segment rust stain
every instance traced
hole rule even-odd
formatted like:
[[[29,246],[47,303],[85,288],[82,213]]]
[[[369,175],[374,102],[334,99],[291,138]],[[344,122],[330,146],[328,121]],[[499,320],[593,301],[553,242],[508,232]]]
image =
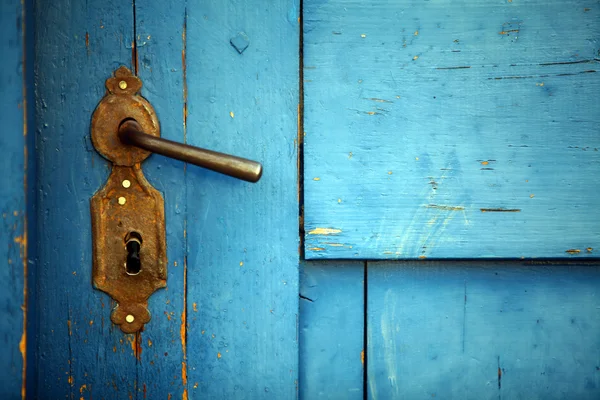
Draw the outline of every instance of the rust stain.
[[[592,247],[588,247],[587,249],[586,247],[586,251],[589,253],[590,253],[594,250],[593,249]]]
[[[74,384],[74,380],[73,376],[69,376],[68,378],[68,382],[72,387]]]
[[[421,255],[417,257],[420,259],[424,259],[428,258],[424,255]]]
[[[456,206],[442,205],[430,204],[425,206],[426,208],[430,208],[448,211],[462,211],[466,209],[462,206]]]
[[[320,247],[311,247],[313,248],[309,248],[309,250],[314,251],[321,251],[325,250],[324,248]]]
[[[518,33],[519,31],[519,29],[511,29],[513,30],[508,30],[499,32],[499,34],[503,35],[507,35],[511,33]]]
[[[483,212],[521,212],[521,209],[515,209],[497,208],[481,208],[480,211]]]
[[[361,351],[360,356],[361,364],[365,365],[364,364],[365,353],[364,349],[362,350]]]
[[[217,353],[217,357],[219,360],[222,356],[220,352]]]
[[[68,330],[68,335],[71,336],[72,336],[71,321],[69,320],[67,320]]]
[[[80,387],[79,392],[80,390],[80,394],[82,394],[84,390],[87,390],[87,386],[88,385],[84,384]]]
[[[482,161],[481,164],[483,165],[487,165],[490,163],[487,161]]]
[[[197,303],[194,302],[193,305],[193,311],[196,312],[198,311],[197,307]]]
[[[148,346],[148,347],[152,347],[153,343],[149,338],[147,342]]]
[[[308,234],[313,235],[330,235],[337,234],[342,232],[342,230],[333,228],[316,228],[308,232]]]
[[[182,361],[182,371],[181,373],[182,377],[183,391],[182,396],[182,400],[186,400],[188,399],[187,382],[187,366],[186,361]]]
[[[582,251],[578,249],[568,249],[570,250],[566,250],[565,252],[571,255],[575,255],[580,253]]]

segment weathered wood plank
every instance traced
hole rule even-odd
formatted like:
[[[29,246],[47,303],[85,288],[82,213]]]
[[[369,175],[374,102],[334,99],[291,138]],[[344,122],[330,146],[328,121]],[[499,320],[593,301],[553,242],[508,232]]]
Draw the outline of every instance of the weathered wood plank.
[[[264,3],[249,0],[230,2],[212,0],[188,5],[186,44],[187,86],[187,143],[258,160],[264,163],[264,175],[259,183],[251,184],[189,166],[185,185],[187,204],[187,366],[190,397],[247,399],[262,398],[288,399],[296,397],[298,370],[297,318],[298,310],[298,259],[297,154],[296,150],[298,93],[298,1],[292,0]]]
[[[2,153],[0,160],[0,212],[2,224],[0,231],[0,257],[2,265],[0,269],[0,280],[3,284],[3,289],[0,293],[0,306],[3,311],[0,327],[1,342],[3,351],[0,357],[0,399],[16,399],[25,394],[26,341],[27,333],[25,324],[26,316],[25,303],[28,249],[26,225],[26,190],[27,158],[26,154],[27,138],[27,106],[26,87],[24,2],[1,2],[0,7],[0,53],[3,59],[3,66],[0,72],[0,119],[3,129],[0,139],[0,149]]]
[[[167,288],[158,292],[151,297],[149,304],[153,318],[139,338],[141,351],[138,367],[138,391],[149,398],[169,398],[179,399],[188,397],[186,346],[186,333],[185,234],[185,226],[187,215],[185,165],[181,162],[154,154],[144,164],[144,170],[149,180],[164,195],[168,250],[168,271]],[[162,137],[179,142],[184,142],[185,68],[182,57],[184,47],[185,1],[173,1],[166,7],[164,2],[153,0],[135,0],[136,32],[137,72],[144,83],[143,94],[153,105],[160,121]]]
[[[535,264],[474,261],[470,262],[418,263],[368,263],[368,392],[371,399],[430,398],[490,399],[504,398],[551,399],[573,398],[582,399],[597,399],[600,395],[599,351],[600,347],[600,267],[596,265],[539,265]]]
[[[96,153],[89,138],[91,115],[105,91],[104,80],[120,65],[131,66],[133,21],[132,3],[118,1],[78,2],[60,0],[49,2],[38,1],[35,8],[36,112],[38,159],[38,195],[39,261],[36,266],[37,282],[37,373],[33,398],[135,398],[137,389],[135,335],[125,335],[110,322],[110,313],[113,305],[108,296],[92,288],[92,242],[89,203],[91,195],[104,184],[109,172],[109,164]]]
[[[364,327],[364,262],[336,262],[318,263],[308,262],[301,265],[300,284],[300,303],[299,336],[300,340],[299,359],[299,391],[300,399],[363,399]]]
[[[446,0],[425,2],[391,1],[306,0],[304,14],[305,139],[304,143],[306,258],[352,258],[365,259],[506,257],[595,257],[600,240],[600,214],[595,211],[600,182],[596,177],[600,167],[600,102],[596,101],[600,83],[597,39],[600,34],[600,9],[595,1],[465,1],[457,3]]]

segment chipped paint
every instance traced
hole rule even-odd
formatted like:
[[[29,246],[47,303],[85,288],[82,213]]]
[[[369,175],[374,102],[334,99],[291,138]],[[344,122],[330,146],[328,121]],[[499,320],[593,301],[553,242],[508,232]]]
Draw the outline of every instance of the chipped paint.
[[[480,211],[483,212],[521,212],[521,209],[515,209],[497,208],[481,208]]]
[[[571,255],[575,255],[580,253],[582,251],[578,249],[569,249],[565,251],[567,253]]]
[[[308,232],[309,235],[334,235],[342,232],[342,230],[341,229],[331,228],[316,228]]]
[[[324,248],[320,247],[313,247],[309,248],[309,250],[314,251],[321,251],[325,250]]]
[[[466,209],[462,206],[455,206],[443,205],[429,204],[424,206],[427,208],[437,209],[441,210],[450,211],[462,211]]]

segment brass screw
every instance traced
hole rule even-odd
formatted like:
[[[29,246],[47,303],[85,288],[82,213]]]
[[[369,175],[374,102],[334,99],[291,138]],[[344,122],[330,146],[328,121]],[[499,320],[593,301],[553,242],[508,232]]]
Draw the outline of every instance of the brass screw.
[[[125,90],[127,87],[127,82],[123,80],[119,82],[119,87],[120,89]]]
[[[126,202],[126,198],[124,197],[120,197],[118,198],[118,202],[120,205],[124,205]]]
[[[134,316],[130,314],[128,315],[127,315],[125,319],[126,319],[126,322],[131,323],[135,320]]]
[[[129,188],[131,186],[131,182],[128,180],[123,180],[122,182],[122,186],[125,188]]]

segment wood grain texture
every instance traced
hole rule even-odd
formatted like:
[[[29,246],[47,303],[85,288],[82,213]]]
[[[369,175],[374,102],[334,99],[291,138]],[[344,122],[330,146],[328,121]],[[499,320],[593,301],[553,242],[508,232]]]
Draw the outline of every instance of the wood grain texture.
[[[427,2],[391,1],[306,0],[304,4],[305,166],[305,238],[307,258],[347,258],[368,259],[506,257],[594,257],[598,255],[600,214],[595,211],[600,184],[596,177],[600,164],[600,117],[598,57],[600,30],[600,9],[595,1],[465,1],[456,3],[445,0]]]
[[[519,263],[473,261],[436,263],[430,262],[368,263],[368,390],[370,399],[430,398],[479,399],[560,399],[564,398],[597,399],[600,395],[599,349],[600,269],[597,265],[540,265]]]
[[[264,175],[257,184],[250,184],[191,166],[187,168],[186,186],[187,218],[187,375],[190,398],[254,399],[259,398],[289,399],[297,396],[298,358],[297,328],[298,308],[298,239],[297,154],[295,140],[297,136],[299,11],[297,0],[271,2],[211,0],[188,5],[186,41],[187,89],[187,143],[260,161],[264,164]]]
[[[188,394],[186,348],[186,311],[185,254],[185,225],[187,216],[186,193],[186,167],[182,162],[154,154],[144,164],[144,170],[149,180],[164,195],[168,253],[168,267],[167,288],[156,293],[151,297],[149,305],[153,318],[139,338],[139,345],[142,350],[138,365],[138,379],[143,390],[143,394],[149,398],[166,398],[171,395],[173,399],[187,398]],[[178,142],[185,142],[184,121],[184,67],[182,57],[184,46],[185,1],[171,2],[167,8],[163,2],[151,0],[135,0],[137,72],[144,84],[143,94],[154,107],[160,122],[161,137]]]
[[[299,399],[363,399],[364,325],[364,262],[332,262],[322,263],[306,262],[301,265],[300,284],[300,309],[299,332],[300,342],[299,361],[300,365],[299,384]]]
[[[3,317],[0,323],[0,341],[3,350],[0,359],[0,399],[17,399],[24,395],[26,346],[26,328],[24,322],[26,318],[26,306],[25,302],[27,269],[26,192],[25,184],[27,163],[26,150],[27,117],[24,43],[24,5],[20,2],[1,2],[0,7],[0,50],[3,60],[3,67],[0,71],[0,119],[3,129],[0,139],[0,147],[2,154],[0,162],[0,215],[2,226],[0,230],[0,280],[4,285],[0,295],[0,306],[3,311]]]
[[[92,242],[89,204],[92,194],[105,184],[110,165],[96,153],[90,141],[90,121],[92,113],[105,91],[104,81],[120,65],[131,67],[133,20],[132,5],[120,1],[80,2],[61,0],[50,2],[37,1],[35,9],[36,110],[38,161],[38,251],[36,303],[37,307],[37,350],[35,391],[30,396],[40,398],[81,398],[110,399],[135,398],[142,388],[138,387],[137,348],[134,335],[125,335],[110,322],[110,314],[113,304],[108,296],[92,288]]]

